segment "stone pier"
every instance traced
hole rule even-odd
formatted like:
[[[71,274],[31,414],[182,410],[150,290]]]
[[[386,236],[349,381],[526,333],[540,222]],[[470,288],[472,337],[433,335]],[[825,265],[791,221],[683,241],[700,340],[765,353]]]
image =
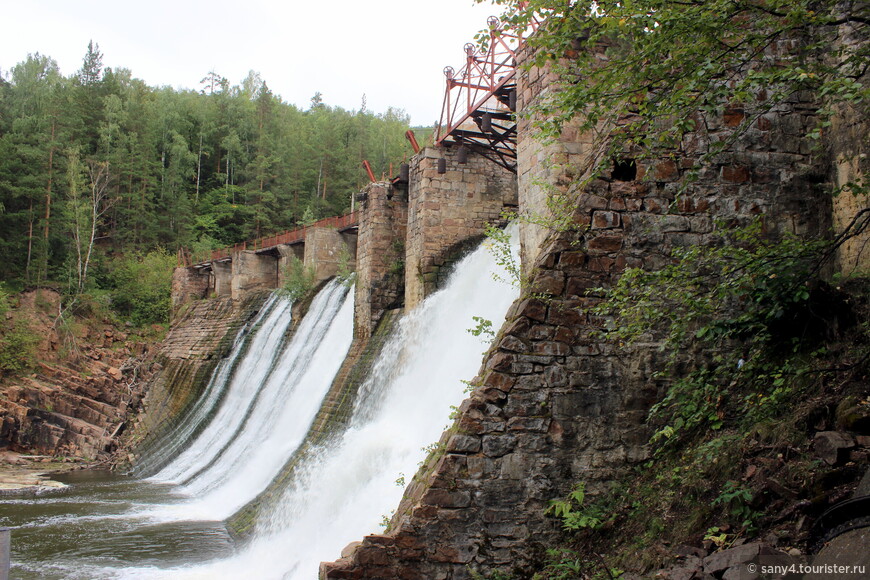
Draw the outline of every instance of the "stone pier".
[[[361,194],[361,204],[357,246],[357,281],[355,299],[355,335],[361,338],[370,337],[385,310],[401,306],[404,296],[405,241],[407,228],[408,201],[405,192],[385,182],[369,184]]]
[[[455,147],[425,148],[411,160],[405,269],[405,306],[410,309],[418,304],[439,285],[450,265],[468,249],[469,244],[481,239],[488,223],[498,223],[504,210],[517,208],[517,184],[515,174],[470,150],[465,163],[459,163]],[[438,159],[446,159],[446,172],[440,175],[437,170]]]

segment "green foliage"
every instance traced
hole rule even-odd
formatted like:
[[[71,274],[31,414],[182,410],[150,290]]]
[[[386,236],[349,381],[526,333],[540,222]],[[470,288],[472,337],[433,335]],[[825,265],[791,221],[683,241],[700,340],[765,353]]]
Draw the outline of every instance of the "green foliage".
[[[0,281],[0,318],[5,318],[6,313],[10,310],[11,307],[9,299],[9,293],[6,288],[4,283]]]
[[[110,292],[112,306],[117,313],[139,326],[154,323],[168,323],[171,309],[171,286],[172,274],[175,263],[175,257],[160,249],[143,254],[133,253],[117,261],[111,275],[114,287]]]
[[[126,69],[105,69],[99,45],[89,44],[79,72],[64,78],[53,59],[36,53],[12,68],[9,80],[0,82],[0,230],[5,234],[0,241],[0,278],[26,285],[70,281],[75,294],[100,286],[88,278],[92,241],[107,253],[124,254],[167,248],[173,255],[180,246],[213,249],[272,234],[349,209],[351,197],[367,180],[360,161],[367,158],[376,173],[385,173],[410,153],[404,136],[409,119],[403,111],[391,108],[380,115],[367,110],[349,111],[323,103],[307,111],[280,100],[255,72],[236,86],[213,71],[202,92],[149,87]]]
[[[380,527],[384,528],[385,531],[388,531],[390,529],[390,525],[392,518],[395,513],[395,510],[391,510],[390,515],[382,515],[380,524],[379,522]]]
[[[491,320],[476,316],[471,317],[477,324],[472,328],[467,329],[467,331],[474,336],[480,337],[482,336],[487,343],[491,343],[495,337],[495,332],[493,329],[493,325]]]
[[[313,268],[306,268],[301,260],[294,256],[289,259],[287,266],[284,268],[284,275],[285,281],[282,289],[292,301],[297,301],[303,297],[313,289],[315,281],[315,273]]]
[[[598,529],[607,521],[611,514],[608,514],[604,506],[596,503],[586,504],[585,482],[579,482],[565,499],[551,500],[550,504],[545,513],[561,519],[563,528],[567,531],[577,531],[581,529]]]
[[[723,487],[720,494],[713,500],[712,505],[717,506],[722,506],[728,509],[731,515],[738,520],[743,528],[750,528],[759,514],[751,508],[751,503],[754,498],[753,493],[749,489],[734,481],[727,481]]]
[[[565,82],[541,107],[542,131],[547,138],[556,138],[565,122],[579,119],[579,129],[599,135],[599,163],[608,164],[614,155],[631,148],[646,156],[679,148],[683,134],[702,128],[695,113],[720,114],[725,106],[751,109],[742,126],[747,127],[758,117],[802,91],[813,91],[827,100],[819,108],[820,124],[809,136],[817,138],[827,130],[831,113],[835,105],[866,106],[870,90],[858,81],[866,69],[870,46],[833,43],[839,25],[854,25],[863,34],[867,25],[867,11],[864,3],[842,3],[837,0],[770,0],[763,2],[736,0],[678,1],[672,0],[631,0],[616,2],[566,2],[559,0],[530,0],[522,11],[517,0],[495,0],[507,8],[501,20],[523,31],[533,19],[546,22],[528,42],[537,48],[535,65],[550,64]]]
[[[405,245],[403,240],[397,240],[392,241],[390,248],[393,258],[388,266],[387,271],[388,275],[401,278],[404,274],[405,268],[404,256],[405,258]]]
[[[36,348],[40,340],[23,318],[16,318],[10,323],[5,321],[0,332],[0,375],[7,374],[18,374],[29,370],[35,363]],[[0,319],[6,320],[6,315],[11,309],[8,292],[0,282]]]
[[[720,429],[728,413],[740,414],[753,421],[774,414],[793,393],[795,378],[807,371],[803,358],[816,333],[806,333],[807,325],[813,320],[811,294],[819,284],[818,275],[822,264],[830,257],[832,241],[805,241],[789,235],[777,241],[764,238],[757,223],[751,227],[724,233],[721,246],[679,248],[673,252],[673,261],[656,272],[628,269],[612,290],[596,289],[607,297],[595,310],[599,314],[613,317],[614,322],[605,336],[620,343],[658,340],[667,356],[666,365],[657,377],[670,379],[666,395],[650,412],[660,425],[652,440],[660,444],[675,442],[702,429]],[[695,361],[687,367],[688,357]]]
[[[496,570],[483,574],[478,571],[473,569],[469,565],[468,571],[472,580],[514,580],[514,575]]]
[[[592,560],[583,557],[576,550],[565,548],[555,548],[546,550],[546,565],[543,570],[533,576],[533,580],[573,580],[581,578],[588,578],[594,580],[619,580],[623,574],[623,570],[608,566],[604,559],[600,556]]]
[[[506,274],[492,273],[493,277],[496,281],[508,283],[518,288],[523,288],[527,285],[523,279],[521,265],[511,243],[511,234],[505,229],[500,228],[496,225],[491,223],[485,227],[486,242],[487,248],[494,257],[496,263]],[[503,216],[507,219],[515,217],[510,213]]]
[[[705,531],[704,540],[709,540],[719,549],[723,548],[727,545],[728,535],[727,533],[722,531],[719,527],[714,526]]]

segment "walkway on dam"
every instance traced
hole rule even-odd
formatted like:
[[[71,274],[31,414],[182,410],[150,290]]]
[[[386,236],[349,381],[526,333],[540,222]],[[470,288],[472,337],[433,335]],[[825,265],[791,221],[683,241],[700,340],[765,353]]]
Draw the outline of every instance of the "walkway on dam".
[[[342,233],[358,228],[359,222],[358,212],[354,211],[346,214],[322,219],[303,227],[273,235],[243,242],[231,246],[194,255],[185,250],[179,251],[179,266],[203,266],[212,262],[230,261],[233,254],[243,251],[267,252],[274,249],[279,245],[290,245],[304,243],[307,231],[314,228],[333,228]]]

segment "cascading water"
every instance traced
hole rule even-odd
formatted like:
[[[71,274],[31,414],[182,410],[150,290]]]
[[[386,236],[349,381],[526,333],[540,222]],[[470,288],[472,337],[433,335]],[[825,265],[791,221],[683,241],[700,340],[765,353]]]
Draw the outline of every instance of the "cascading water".
[[[136,481],[112,477],[82,482],[88,473],[70,475],[77,483],[66,492],[44,497],[0,500],[0,525],[13,527],[13,576],[17,578],[64,579],[114,578],[139,573],[123,566],[136,565],[168,567],[225,556],[232,543],[221,521],[259,494],[275,476],[304,437],[350,345],[352,337],[353,292],[335,280],[320,291],[290,341],[284,340],[290,320],[290,301],[274,297],[262,310],[258,326],[243,353],[238,338],[231,357],[242,358],[217,366],[212,382],[199,401],[212,407],[207,411],[195,410],[188,418],[211,419],[205,427],[189,425],[176,431],[185,450],[152,478]]]
[[[0,501],[0,525],[13,526],[14,577],[30,579],[163,578],[202,578],[315,579],[320,560],[334,560],[346,544],[378,529],[379,522],[398,504],[403,491],[402,478],[411,477],[426,454],[425,446],[437,440],[449,420],[450,409],[464,398],[465,384],[477,372],[485,345],[468,331],[475,315],[498,323],[517,294],[515,287],[493,280],[494,257],[482,247],[460,262],[445,287],[404,318],[361,388],[349,426],[329,443],[304,455],[280,500],[260,511],[270,516],[259,523],[249,543],[233,554],[232,542],[220,521],[259,493],[279,471],[303,439],[349,347],[352,335],[352,294],[335,282],[321,291],[290,341],[280,348],[289,318],[289,304],[277,298],[265,311],[240,360],[227,362],[234,371],[216,370],[231,377],[225,388],[214,385],[200,399],[212,409],[193,415],[208,423],[179,431],[184,451],[148,480],[104,480],[72,486],[68,493],[50,497]]]
[[[380,522],[400,501],[404,487],[402,479],[411,477],[426,454],[426,446],[437,440],[448,422],[452,406],[459,405],[465,395],[465,379],[471,379],[479,368],[484,347],[481,340],[467,331],[475,316],[495,321],[497,326],[518,293],[515,287],[494,279],[495,259],[485,248],[479,248],[458,264],[446,287],[433,295],[401,321],[399,332],[391,338],[361,390],[350,426],[335,442],[310,454],[266,521],[261,522],[251,543],[239,555],[214,563],[162,572],[172,578],[242,578],[299,580],[316,578],[320,561],[336,559],[344,545],[378,529]]]
[[[287,300],[282,299],[278,293],[272,293],[263,305],[254,320],[244,325],[236,335],[229,355],[217,364],[205,389],[186,415],[177,422],[175,427],[168,433],[159,438],[137,462],[135,470],[136,474],[149,474],[161,468],[178,456],[182,449],[192,441],[214,414],[227,390],[231,376],[233,384],[256,384],[242,382],[242,376],[250,377],[251,372],[258,367],[243,357],[246,367],[231,375],[236,369],[236,365],[242,353],[250,351],[258,361],[270,353],[279,352],[282,341],[275,343],[275,348],[268,350],[264,347],[283,335],[291,321],[291,303]],[[256,329],[252,336],[249,329]],[[255,332],[262,328],[263,332]]]
[[[255,497],[277,475],[285,461],[302,441],[351,344],[353,307],[347,287],[335,279],[317,295],[290,342],[270,362],[258,354],[258,337],[251,346],[250,355],[239,365],[220,408],[208,426],[184,452],[151,479],[157,482],[182,484],[180,491],[191,497],[189,501],[159,509],[159,519],[225,519]],[[280,336],[263,336],[263,344],[281,343]]]

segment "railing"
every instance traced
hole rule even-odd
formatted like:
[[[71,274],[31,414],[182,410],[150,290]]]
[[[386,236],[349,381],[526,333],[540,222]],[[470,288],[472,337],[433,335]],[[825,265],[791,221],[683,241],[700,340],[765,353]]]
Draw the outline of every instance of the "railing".
[[[281,233],[240,243],[233,246],[200,253],[194,255],[185,249],[178,250],[178,266],[189,266],[227,259],[235,253],[247,250],[261,250],[271,248],[280,245],[289,245],[303,241],[309,229],[319,227],[327,227],[339,230],[347,229],[358,225],[358,212],[351,212],[347,214],[321,219],[307,226],[293,230],[288,230]]]

